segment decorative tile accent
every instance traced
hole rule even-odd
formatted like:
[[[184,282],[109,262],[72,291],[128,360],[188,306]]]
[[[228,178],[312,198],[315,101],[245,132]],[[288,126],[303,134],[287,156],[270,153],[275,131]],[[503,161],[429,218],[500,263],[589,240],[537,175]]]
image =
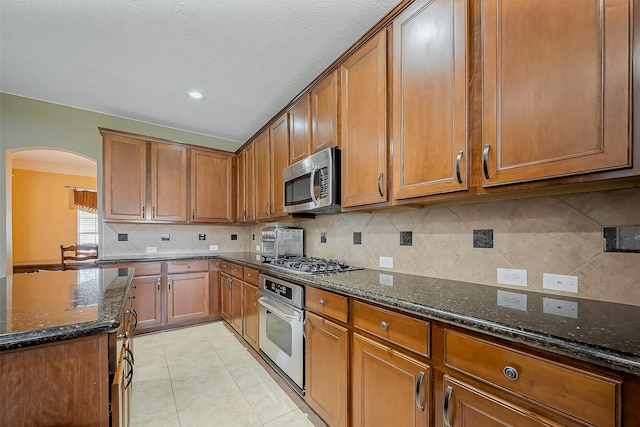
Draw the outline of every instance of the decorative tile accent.
[[[327,243],[327,233],[325,232],[321,232],[320,235],[320,242],[323,243]]]
[[[360,232],[353,232],[353,243],[354,245],[358,245],[362,244],[362,233]]]
[[[640,226],[621,226],[617,227],[603,227],[604,252],[617,252],[640,253]]]
[[[483,229],[481,230],[473,230],[473,248],[494,248],[493,239],[493,229]]]
[[[410,231],[401,231],[400,234],[400,246],[412,246],[412,232]]]

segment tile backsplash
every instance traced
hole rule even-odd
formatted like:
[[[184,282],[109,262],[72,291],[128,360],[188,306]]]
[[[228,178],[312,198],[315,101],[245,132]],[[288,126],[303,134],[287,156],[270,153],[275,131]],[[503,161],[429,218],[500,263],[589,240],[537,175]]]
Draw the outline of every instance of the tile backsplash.
[[[636,305],[640,305],[640,253],[603,252],[603,227],[640,225],[640,188],[440,207],[435,207],[383,213],[346,213],[320,216],[299,223],[305,230],[305,255],[340,259],[357,266],[379,269],[379,256],[393,257],[393,271],[497,286],[497,268],[527,269],[528,290],[542,290],[543,273],[579,276],[578,293],[565,295]],[[106,255],[143,254],[147,246],[157,246],[158,253],[193,252],[207,252],[210,245],[218,244],[220,251],[255,251],[263,225],[243,226],[153,225],[105,224],[102,252]],[[493,230],[493,248],[474,248],[474,230]],[[411,231],[411,246],[401,245],[400,232]],[[129,233],[128,241],[119,243],[117,233]],[[171,240],[163,243],[160,236],[164,233],[171,233]],[[360,244],[354,244],[354,233],[360,233]],[[206,233],[207,241],[197,240],[200,233]],[[323,232],[326,236],[326,243],[320,243]],[[237,234],[238,240],[231,240],[231,234]]]

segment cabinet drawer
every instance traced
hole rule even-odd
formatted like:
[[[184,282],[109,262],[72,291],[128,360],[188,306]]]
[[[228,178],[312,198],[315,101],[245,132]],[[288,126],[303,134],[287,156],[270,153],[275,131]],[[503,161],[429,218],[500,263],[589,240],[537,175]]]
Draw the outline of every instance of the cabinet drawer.
[[[427,357],[430,357],[430,326],[429,322],[393,312],[357,301],[354,301],[354,323],[355,327],[376,336]]]
[[[235,264],[231,263],[230,266],[230,274],[235,277],[240,279],[244,279],[244,269],[242,266]]]
[[[161,275],[161,263],[136,263],[132,264],[113,264],[105,265],[101,268],[135,268],[135,277],[144,276],[157,275]]]
[[[246,267],[244,267],[243,280],[246,282],[257,286],[258,284],[259,272],[260,271]]]
[[[195,261],[173,261],[168,263],[168,274],[183,273],[203,271],[208,271],[208,260],[199,260]]]
[[[231,274],[231,263],[225,260],[220,260],[220,270],[225,273],[230,274]]]
[[[348,299],[346,297],[322,290],[309,287],[307,286],[305,299],[306,307],[309,309],[346,323],[348,320]]]
[[[445,362],[449,366],[484,381],[514,392],[594,425],[618,425],[619,415],[616,410],[620,405],[620,381],[574,368],[464,335],[450,330],[445,330]]]

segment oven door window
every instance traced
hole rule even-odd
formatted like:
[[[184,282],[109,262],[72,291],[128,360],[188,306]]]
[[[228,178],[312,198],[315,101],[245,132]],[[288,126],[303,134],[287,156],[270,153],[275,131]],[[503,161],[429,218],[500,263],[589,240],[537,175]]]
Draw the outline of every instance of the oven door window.
[[[311,173],[306,174],[286,182],[285,183],[285,206],[292,206],[312,202],[310,191],[310,179]]]
[[[291,356],[292,352],[292,328],[291,323],[280,318],[267,309],[265,318],[266,322],[266,335],[269,340],[288,356]]]

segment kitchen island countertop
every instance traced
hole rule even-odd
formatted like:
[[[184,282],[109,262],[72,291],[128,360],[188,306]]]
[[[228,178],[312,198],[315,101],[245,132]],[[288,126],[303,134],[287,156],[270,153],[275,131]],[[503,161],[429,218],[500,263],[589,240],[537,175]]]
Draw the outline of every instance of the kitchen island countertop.
[[[115,258],[100,260],[106,264],[120,262],[164,261],[219,257],[306,285],[328,290],[380,304],[423,317],[456,325],[468,329],[624,372],[640,376],[640,307],[524,290],[519,288],[500,287],[385,271],[365,269],[335,274],[308,275],[285,271],[263,263],[260,254],[249,252],[226,252]]]
[[[0,278],[0,351],[116,331],[120,325],[120,321],[135,270],[127,268],[90,268],[88,269],[17,274]]]

